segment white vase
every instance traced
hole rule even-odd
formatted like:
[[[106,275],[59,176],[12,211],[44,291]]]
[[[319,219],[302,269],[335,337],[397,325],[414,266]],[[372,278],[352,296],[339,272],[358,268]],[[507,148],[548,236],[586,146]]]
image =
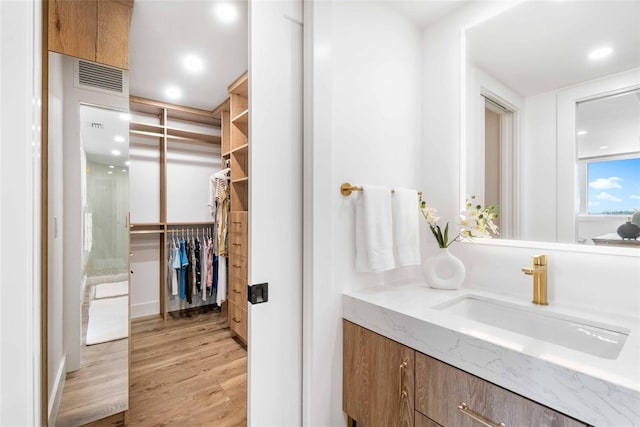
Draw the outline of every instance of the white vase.
[[[425,264],[423,270],[424,275],[427,282],[431,288],[451,290],[458,289],[462,284],[465,278],[466,272],[465,266],[458,258],[451,254],[448,248],[441,248],[438,254],[428,259]]]

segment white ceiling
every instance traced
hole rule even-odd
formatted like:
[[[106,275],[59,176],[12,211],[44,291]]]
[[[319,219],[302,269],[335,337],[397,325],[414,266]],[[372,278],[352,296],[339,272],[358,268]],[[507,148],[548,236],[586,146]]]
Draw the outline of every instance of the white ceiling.
[[[468,30],[466,34],[468,60],[523,96],[530,96],[640,66],[640,0],[560,1],[556,0],[524,2]],[[590,61],[587,56],[590,51],[601,45],[610,45],[614,50],[610,57],[599,62]]]
[[[130,48],[130,94],[147,98],[208,110],[212,110],[226,99],[228,85],[247,70],[248,48],[247,0],[135,0],[131,25]],[[199,74],[191,74],[182,66],[183,58],[190,53],[203,57],[204,69]],[[221,3],[229,3],[238,10],[236,22],[227,23],[217,18],[216,9]],[[177,99],[168,98],[163,91],[171,85],[181,88],[182,96]]]

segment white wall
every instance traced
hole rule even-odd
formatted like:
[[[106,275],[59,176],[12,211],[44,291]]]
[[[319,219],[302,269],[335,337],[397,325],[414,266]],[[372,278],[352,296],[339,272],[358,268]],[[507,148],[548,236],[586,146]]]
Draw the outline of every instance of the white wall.
[[[9,2],[3,1],[0,5],[0,380],[0,426],[25,426],[40,425],[40,359],[40,301],[41,189],[41,65],[41,3],[31,1]]]
[[[520,165],[522,172],[521,176],[522,188],[527,190],[519,192],[522,205],[521,230],[521,240],[556,242],[557,236],[556,223],[555,219],[557,210],[556,197],[556,184],[557,180],[556,167],[556,92],[547,92],[537,95],[527,97],[525,101],[523,140],[521,146],[522,160]],[[565,172],[571,174],[572,169]]]
[[[304,424],[317,426],[342,425],[346,422],[342,409],[342,342],[341,295],[344,290],[401,280],[419,275],[419,269],[407,268],[383,274],[355,273],[354,212],[356,193],[347,199],[339,193],[339,186],[346,181],[359,185],[368,184],[418,188],[420,183],[420,71],[420,31],[383,2],[327,2],[313,5],[313,10],[306,15],[305,26],[311,26],[306,45],[315,61],[306,74],[313,73],[312,86],[306,88],[313,116],[307,116],[307,164],[313,168],[313,173],[305,177],[312,208],[305,216],[313,241],[310,247],[306,247],[307,259],[305,298]]]
[[[160,314],[159,294],[159,287],[160,279],[159,272],[160,262],[159,258],[160,236],[156,234],[142,234],[140,235],[131,235],[130,244],[132,254],[131,259],[131,270],[133,273],[131,276],[130,295],[131,317],[134,318]]]
[[[48,150],[49,159],[48,218],[48,386],[49,420],[51,425],[55,424],[55,417],[62,393],[66,371],[65,362],[65,353],[63,345],[63,318],[64,314],[63,295],[63,167],[63,104],[64,100],[63,77],[63,64],[61,55],[49,53],[49,61]]]
[[[74,58],[64,56],[63,61],[64,99],[64,122],[63,127],[64,145],[63,149],[64,163],[63,175],[64,191],[63,209],[64,213],[64,263],[64,346],[66,354],[67,370],[72,371],[79,369],[81,360],[81,309],[84,268],[83,264],[82,207],[82,186],[84,171],[81,160],[80,116],[80,102],[124,110],[128,110],[128,93],[121,95],[114,95],[99,91],[81,89],[74,87]],[[50,180],[58,178],[50,176]]]

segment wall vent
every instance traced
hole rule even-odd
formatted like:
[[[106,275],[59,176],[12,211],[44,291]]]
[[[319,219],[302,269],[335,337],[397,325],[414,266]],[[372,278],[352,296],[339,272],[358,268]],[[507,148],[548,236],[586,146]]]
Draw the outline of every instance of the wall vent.
[[[77,83],[78,87],[90,89],[95,89],[112,93],[122,94],[125,86],[124,79],[124,72],[120,69],[82,60],[77,60]]]

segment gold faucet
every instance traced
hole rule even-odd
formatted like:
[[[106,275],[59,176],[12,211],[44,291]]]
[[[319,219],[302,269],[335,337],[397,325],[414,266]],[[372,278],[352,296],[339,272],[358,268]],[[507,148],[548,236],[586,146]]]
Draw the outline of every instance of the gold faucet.
[[[547,256],[543,254],[533,256],[533,266],[531,267],[522,268],[522,271],[527,275],[533,276],[533,303],[540,305],[548,305],[547,298]]]

